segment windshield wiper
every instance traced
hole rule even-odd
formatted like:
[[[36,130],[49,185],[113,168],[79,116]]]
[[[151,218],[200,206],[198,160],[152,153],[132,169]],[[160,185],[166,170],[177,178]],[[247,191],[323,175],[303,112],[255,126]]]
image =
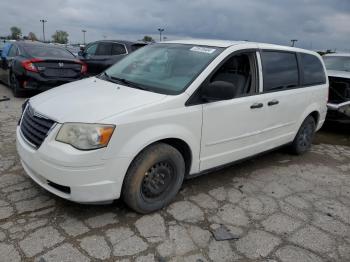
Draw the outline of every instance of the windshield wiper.
[[[120,78],[112,76],[108,76],[110,80],[111,79],[117,81],[123,84],[133,88],[144,90],[148,90],[147,88],[141,85],[131,81],[127,80],[123,78]]]
[[[120,84],[120,83],[133,88],[144,90],[148,90],[147,88],[143,86],[133,82],[125,79],[123,78],[114,77],[109,75],[105,72],[102,73],[98,76],[104,78],[104,80],[111,81],[109,82]]]
[[[100,78],[103,77],[104,79],[105,80],[116,83],[114,81],[113,82],[111,78],[106,72],[102,72],[99,76],[98,74],[98,78],[102,79]]]

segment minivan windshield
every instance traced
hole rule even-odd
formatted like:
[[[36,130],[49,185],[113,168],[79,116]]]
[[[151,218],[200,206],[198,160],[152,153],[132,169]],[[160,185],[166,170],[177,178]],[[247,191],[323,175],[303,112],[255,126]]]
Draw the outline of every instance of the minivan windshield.
[[[325,56],[323,57],[325,64],[325,65],[328,70],[345,71],[350,72],[350,55],[349,57],[345,56]]]
[[[117,80],[129,86],[143,89],[158,93],[174,95],[183,92],[191,83],[205,68],[210,62],[222,52],[223,48],[191,45],[183,44],[175,44],[166,43],[162,44],[154,44],[141,48],[130,54],[104,72],[101,76],[107,77],[111,80]]]

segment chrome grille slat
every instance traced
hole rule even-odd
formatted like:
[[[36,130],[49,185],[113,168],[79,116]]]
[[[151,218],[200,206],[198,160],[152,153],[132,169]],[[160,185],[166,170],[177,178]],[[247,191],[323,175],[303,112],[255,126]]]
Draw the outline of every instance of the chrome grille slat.
[[[43,136],[45,136],[45,134],[40,134],[40,132],[39,132],[33,128],[25,121],[24,120],[22,124],[24,129],[26,129],[26,132],[30,133],[31,135],[35,137],[40,141]]]
[[[37,147],[38,144],[40,144],[40,139],[34,136],[28,129],[24,124],[21,129],[22,133],[29,142]]]
[[[27,141],[32,144],[37,148],[39,148],[50,130],[55,123],[54,121],[43,117],[38,114],[35,114],[33,108],[32,109],[30,105],[28,105],[25,111],[20,124],[20,127],[22,134]]]
[[[41,127],[32,121],[28,120],[27,116],[26,118],[25,116],[22,121],[23,121],[23,124],[25,124],[30,127],[30,128],[43,134],[44,136],[45,134],[45,132],[39,128]]]

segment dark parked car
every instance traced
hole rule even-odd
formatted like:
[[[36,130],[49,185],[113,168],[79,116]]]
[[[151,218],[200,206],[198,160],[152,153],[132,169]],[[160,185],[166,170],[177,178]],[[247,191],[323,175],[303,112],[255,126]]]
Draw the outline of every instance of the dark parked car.
[[[2,57],[0,67],[0,80],[12,88],[15,96],[20,95],[23,91],[32,89],[39,90],[45,90],[62,84],[80,79],[85,76],[87,69],[86,64],[75,58],[73,54],[65,49],[60,47],[34,42],[12,42],[7,52],[2,54]]]
[[[145,46],[146,43],[139,42],[135,42],[116,40],[103,40],[90,43],[79,53],[80,60],[84,61],[88,66],[88,75],[96,75],[100,73],[117,62],[125,56],[139,48]]]
[[[327,120],[335,121],[345,123],[350,123],[350,54],[342,53],[337,53],[333,54],[330,54],[323,56],[324,61],[326,66],[329,80],[329,96],[328,107]]]

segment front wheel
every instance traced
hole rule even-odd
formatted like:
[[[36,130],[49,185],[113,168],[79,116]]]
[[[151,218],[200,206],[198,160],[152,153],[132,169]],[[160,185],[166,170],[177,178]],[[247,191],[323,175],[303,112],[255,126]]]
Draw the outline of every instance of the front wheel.
[[[300,155],[308,151],[311,147],[316,127],[316,124],[314,119],[312,116],[308,116],[304,121],[301,126],[291,146],[292,148],[293,153]]]
[[[162,208],[168,204],[176,195],[180,189],[185,175],[185,165],[184,160],[180,152],[172,146],[163,143],[159,143],[150,146],[143,150],[134,160],[129,168],[123,183],[122,196],[125,203],[134,210],[140,213],[149,213]]]

